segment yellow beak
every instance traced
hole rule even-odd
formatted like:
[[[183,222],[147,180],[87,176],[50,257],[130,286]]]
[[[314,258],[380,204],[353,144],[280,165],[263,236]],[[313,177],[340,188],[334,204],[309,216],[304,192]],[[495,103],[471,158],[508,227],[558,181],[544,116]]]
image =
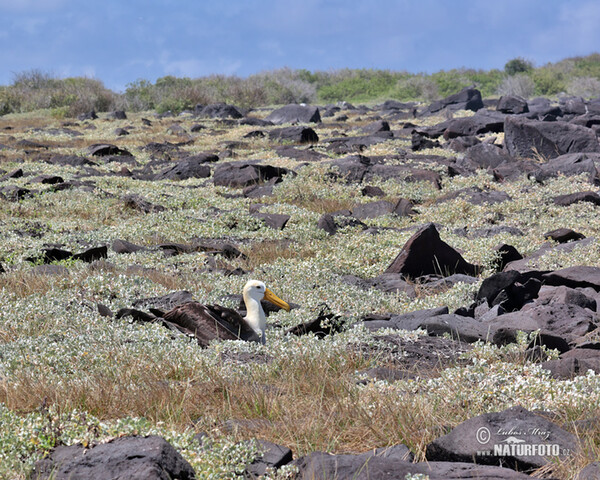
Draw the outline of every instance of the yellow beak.
[[[277,306],[284,309],[289,312],[290,308],[289,304],[284,301],[275,295],[272,291],[267,288],[266,288],[264,296],[264,299]]]

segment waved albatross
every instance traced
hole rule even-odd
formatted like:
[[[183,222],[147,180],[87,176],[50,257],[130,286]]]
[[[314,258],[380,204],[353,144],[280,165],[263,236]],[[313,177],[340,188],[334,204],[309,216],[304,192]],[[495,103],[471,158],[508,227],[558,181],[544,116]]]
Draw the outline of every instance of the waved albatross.
[[[249,280],[243,288],[243,299],[246,306],[247,315],[243,317],[235,310],[217,305],[206,305],[196,302],[190,302],[176,307],[164,314],[163,318],[185,333],[195,336],[202,347],[207,346],[213,339],[232,340],[260,341],[262,345],[266,343],[265,331],[266,327],[266,319],[261,300],[265,300],[289,312],[290,306],[267,288],[263,282],[255,280]]]

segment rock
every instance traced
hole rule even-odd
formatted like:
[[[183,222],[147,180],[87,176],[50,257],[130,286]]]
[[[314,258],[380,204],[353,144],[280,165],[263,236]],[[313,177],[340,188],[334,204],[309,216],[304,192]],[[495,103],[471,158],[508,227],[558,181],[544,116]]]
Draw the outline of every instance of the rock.
[[[237,107],[224,103],[217,103],[215,104],[207,105],[199,111],[199,116],[209,118],[227,119],[228,118],[238,119],[244,116]]]
[[[597,137],[593,130],[583,127],[562,122],[541,122],[512,116],[508,116],[505,121],[504,129],[505,133],[505,146],[510,156],[530,158],[539,155],[546,159],[551,159],[567,153],[594,152],[600,152],[600,145]]]
[[[487,112],[481,115],[482,109],[477,113],[470,117],[464,117],[453,119],[449,121],[443,135],[446,140],[452,139],[457,137],[479,135],[491,132],[498,133],[503,132],[504,126],[504,115],[491,112]]]
[[[127,241],[118,239],[114,239],[112,246],[113,251],[119,254],[132,253],[142,250],[145,250],[145,248]]]
[[[305,149],[301,149],[291,146],[286,145],[275,148],[277,155],[294,159],[299,161],[308,162],[319,161],[325,158],[329,158],[327,156],[321,153],[314,150],[310,147]]]
[[[527,272],[532,270],[532,263],[535,264],[535,261],[546,254],[558,254],[570,252],[576,248],[585,247],[594,243],[595,239],[593,237],[589,237],[582,240],[574,241],[563,244],[552,244],[548,243],[543,245],[537,250],[531,253],[526,257],[520,260],[509,262],[504,269],[505,271],[512,270],[523,272]]]
[[[253,213],[252,216],[260,219],[264,222],[266,226],[276,230],[283,230],[291,217],[288,215],[283,214],[263,213]]]
[[[563,285],[572,288],[582,288],[591,287],[596,291],[600,291],[600,267],[584,266],[573,266],[544,274],[542,278],[546,285]]]
[[[290,328],[286,331],[286,335],[293,335],[300,336],[309,334],[313,334],[318,338],[322,339],[326,336],[334,334],[342,331],[344,326],[345,322],[340,316],[332,313],[327,305],[324,305],[316,318],[302,323]]]
[[[210,167],[206,163],[219,161],[218,156],[211,154],[199,154],[190,157],[170,167],[168,167],[155,175],[153,180],[163,180],[167,179],[172,180],[185,180],[191,178],[206,178],[210,177],[211,171]]]
[[[430,480],[449,480],[453,479],[472,480],[504,480],[531,479],[528,475],[510,469],[494,466],[487,466],[461,462],[425,462],[413,463],[409,461],[404,461],[394,456],[390,458],[383,458],[373,455],[365,457],[366,454],[358,455],[345,454],[335,455],[319,452],[314,452],[309,455],[299,458],[292,463],[299,468],[297,480],[370,480],[389,479],[426,478]]]
[[[395,273],[385,273],[368,280],[364,281],[363,286],[367,288],[375,288],[387,293],[403,293],[413,299],[415,295],[415,287],[407,282],[402,275]]]
[[[411,151],[418,151],[428,149],[436,148],[440,148],[441,144],[437,141],[430,140],[430,139],[414,131],[411,136]]]
[[[500,244],[493,248],[497,254],[497,258],[494,264],[494,268],[497,272],[501,272],[505,267],[508,263],[519,260],[523,259],[523,257],[517,250],[514,246],[506,244]]]
[[[515,95],[503,95],[498,101],[496,108],[496,110],[503,113],[512,114],[518,114],[525,113],[529,112],[527,101],[523,98],[519,96]]]
[[[69,274],[69,272],[67,268],[61,265],[50,264],[52,265],[39,265],[33,268],[29,272],[33,275],[46,275],[50,276],[55,275],[60,275],[65,276]]]
[[[267,120],[262,119],[255,117],[245,117],[239,120],[238,119],[238,124],[241,125],[259,126],[260,127],[271,126],[274,124],[273,123]]]
[[[88,112],[82,113],[76,118],[81,121],[90,120],[94,120],[98,118],[98,117],[95,111],[93,110]]]
[[[361,220],[375,218],[380,216],[387,215],[394,212],[394,205],[390,202],[382,200],[380,201],[372,202],[364,204],[360,204],[356,205],[352,208],[352,215],[357,218]]]
[[[504,150],[494,145],[486,143],[480,143],[471,147],[466,150],[464,160],[460,163],[456,163],[462,167],[466,162],[470,162],[474,168],[493,169],[506,162],[510,162],[512,159]]]
[[[400,198],[396,204],[393,209],[393,213],[399,216],[408,216],[416,214],[416,212],[413,207],[413,203],[408,199]]]
[[[130,134],[129,131],[124,128],[116,128],[113,133],[116,136],[126,136]]]
[[[553,240],[559,243],[566,243],[570,241],[584,239],[585,237],[584,235],[576,232],[571,229],[565,228],[560,228],[544,233],[544,238]]]
[[[592,311],[596,311],[597,303],[593,296],[594,290],[585,289],[587,292],[592,294],[592,296],[588,296],[581,288],[575,289],[563,285],[559,286],[554,286],[544,285],[541,288],[535,301],[536,304],[544,305],[552,303],[557,303],[577,305],[582,308],[586,308]]]
[[[317,134],[312,128],[299,126],[293,126],[284,128],[272,129],[269,133],[270,140],[285,141],[304,144],[309,143],[318,143],[319,139]]]
[[[476,111],[484,107],[480,91],[474,88],[466,87],[459,92],[443,99],[432,103],[425,111],[426,114],[439,112],[445,108],[447,108],[452,111],[463,110],[469,110]]]
[[[517,405],[501,412],[488,413],[472,418],[455,427],[450,433],[435,440],[426,447],[426,457],[428,461],[475,462],[488,465],[504,465],[516,470],[529,471],[548,465],[556,457],[564,461],[568,455],[564,453],[576,454],[578,447],[578,440],[576,436],[562,429],[542,416],[535,414]],[[482,455],[477,452],[487,451],[490,455]],[[545,454],[540,454],[543,448]]]
[[[361,193],[363,196],[374,197],[381,197],[385,196],[385,193],[380,187],[368,185],[361,189]]]
[[[55,154],[50,157],[46,162],[57,165],[66,165],[77,166],[92,165],[96,165],[98,164],[84,157],[77,155],[71,155]]]
[[[583,469],[581,470],[575,480],[596,480],[600,479],[600,462],[596,461],[589,464]]]
[[[367,227],[365,224],[351,215],[349,211],[336,214],[324,214],[318,219],[317,227],[326,231],[330,236],[336,233],[340,228],[349,227],[361,227],[364,231]]]
[[[266,117],[266,120],[278,125],[286,123],[320,123],[321,119],[318,107],[307,105],[290,104],[273,111],[271,114]]]
[[[464,342],[471,343],[478,341],[485,341],[491,336],[487,325],[473,318],[454,314],[444,314],[422,319],[417,319],[413,318],[407,319],[392,319],[396,328],[406,330],[412,330],[423,329],[427,331],[429,335],[436,336],[443,336],[448,334],[453,338]]]
[[[560,195],[553,198],[553,202],[557,205],[563,206],[567,206],[571,205],[575,203],[584,202],[589,202],[595,205],[600,205],[600,195],[593,191],[585,191],[583,192],[578,192],[571,194]]]
[[[390,131],[390,126],[388,122],[384,120],[378,120],[368,124],[361,128],[362,133],[372,134],[384,131]]]
[[[54,185],[59,184],[64,182],[64,180],[61,176],[55,175],[38,175],[30,180],[29,183],[40,183],[48,185]]]
[[[155,204],[148,202],[138,195],[134,194],[129,194],[122,197],[121,198],[126,208],[131,208],[139,211],[143,213],[147,213],[165,211],[165,207]]]
[[[446,276],[457,273],[475,276],[479,269],[476,265],[469,264],[457,251],[441,240],[438,231],[432,223],[420,229],[408,240],[390,266],[386,269],[385,273],[398,273],[410,279],[429,274],[438,274]]]
[[[432,317],[448,314],[448,307],[437,307],[439,308],[419,310],[399,315],[392,316],[385,320],[369,320],[363,321],[364,326],[371,331],[381,328],[391,328],[399,329],[403,328],[397,325],[398,322],[403,325],[408,324],[415,325]]]
[[[246,466],[244,473],[244,478],[256,479],[264,475],[265,475],[267,468],[276,469],[293,461],[293,457],[292,452],[289,448],[269,442],[265,440],[257,440],[259,448],[263,453],[253,461],[250,465]]]
[[[126,150],[111,144],[95,144],[90,146],[89,146],[87,150],[89,155],[96,156],[108,156],[113,155],[132,156],[130,152]]]
[[[48,457],[36,462],[31,480],[43,480],[47,479],[60,480],[76,479],[81,480],[117,480],[121,479],[142,480],[168,480],[172,479],[191,480],[196,478],[194,471],[187,461],[165,440],[159,436],[137,437],[126,437],[117,438],[109,442],[86,449],[80,444],[56,447]]]
[[[587,174],[590,182],[597,183],[599,178],[596,163],[600,164],[600,155],[592,153],[573,153],[558,156],[541,165],[532,175],[538,182],[542,182],[549,178],[554,178],[560,175],[571,176],[583,174]]]
[[[597,328],[597,316],[588,310],[575,305],[554,303],[546,305],[535,305],[529,308],[502,315],[496,318],[490,325],[494,343],[502,345],[516,341],[516,332],[521,331],[529,333],[540,329],[540,344],[545,345],[549,348],[556,348],[563,352],[569,349],[576,340]]]
[[[290,170],[284,168],[245,162],[226,162],[216,166],[213,176],[213,181],[215,185],[241,188],[262,183],[270,180],[281,181],[283,176],[291,172]]]
[[[581,349],[577,348],[562,354],[559,359],[546,361],[542,363],[542,368],[549,370],[553,378],[564,379],[570,380],[579,375],[586,375],[587,371],[591,370],[598,374],[600,371],[600,351],[592,349]]]
[[[90,248],[80,253],[73,255],[73,259],[80,260],[85,262],[90,263],[103,258],[107,258],[107,246],[101,246],[99,247]]]
[[[127,119],[127,115],[126,115],[125,111],[119,110],[115,111],[114,111],[107,114],[107,118],[112,119],[118,120],[122,120]]]

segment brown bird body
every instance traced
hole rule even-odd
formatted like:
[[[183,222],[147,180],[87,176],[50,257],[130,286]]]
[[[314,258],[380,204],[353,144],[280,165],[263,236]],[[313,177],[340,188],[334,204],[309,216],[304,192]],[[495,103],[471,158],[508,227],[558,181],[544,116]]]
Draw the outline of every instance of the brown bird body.
[[[244,302],[248,313],[245,318],[235,310],[217,305],[204,305],[198,302],[189,302],[174,308],[163,315],[163,319],[168,325],[173,326],[182,332],[195,337],[201,346],[206,347],[212,340],[233,340],[260,341],[266,343],[265,331],[266,325],[265,315],[260,302],[263,298],[276,305],[289,311],[290,307],[287,303],[277,297],[261,282],[251,279],[245,286],[243,292]]]

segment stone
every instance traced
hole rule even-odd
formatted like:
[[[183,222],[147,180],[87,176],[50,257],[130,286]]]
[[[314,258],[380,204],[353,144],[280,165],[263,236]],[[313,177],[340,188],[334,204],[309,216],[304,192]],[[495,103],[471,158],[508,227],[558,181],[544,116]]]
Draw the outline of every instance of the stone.
[[[488,340],[491,336],[490,329],[488,325],[470,317],[453,314],[444,314],[422,319],[417,319],[413,318],[407,319],[392,319],[396,328],[406,330],[414,330],[421,329],[426,330],[429,335],[436,336],[443,336],[448,334],[454,339],[469,343]]]
[[[511,157],[507,154],[505,150],[498,147],[498,146],[487,143],[478,143],[465,151],[464,161],[458,164],[462,166],[466,162],[470,162],[475,168],[492,169],[496,168],[502,164],[511,161]]]
[[[575,266],[557,270],[544,274],[542,278],[546,285],[563,285],[572,288],[582,288],[591,287],[596,291],[600,291],[600,267],[586,266],[582,265],[580,266]]]
[[[347,211],[342,213],[334,214],[324,214],[318,219],[317,227],[325,231],[330,235],[336,234],[340,228],[349,227],[361,227],[364,231],[367,227],[365,224],[356,218],[351,216],[351,212]]]
[[[119,254],[132,253],[142,250],[145,250],[145,248],[127,241],[119,239],[115,239],[112,245],[112,249],[114,252]]]
[[[319,161],[329,157],[309,147],[305,149],[301,149],[287,145],[284,146],[276,147],[275,150],[277,155],[294,159],[299,161],[306,162],[310,162]]]
[[[600,461],[596,461],[589,464],[579,472],[578,477],[577,475],[577,480],[596,480],[600,479]]]
[[[206,178],[210,177],[211,171],[210,167],[206,163],[214,162],[218,161],[218,156],[210,154],[200,154],[192,156],[165,169],[155,175],[153,180],[185,180],[191,178]]]
[[[536,171],[531,174],[538,182],[543,182],[548,179],[558,177],[559,175],[570,176],[583,174],[587,174],[590,182],[595,184],[599,179],[598,172],[596,164],[600,164],[600,155],[592,153],[571,153],[556,157],[541,165]]]
[[[586,308],[592,311],[596,311],[597,305],[596,299],[594,297],[595,291],[592,289],[585,289],[578,287],[577,289],[568,287],[564,285],[556,286],[545,285],[541,287],[534,304],[539,304],[544,305],[552,303],[557,303],[577,305],[582,308]],[[591,294],[593,296],[589,296],[586,292]]]
[[[544,238],[549,239],[555,241],[559,243],[566,243],[570,241],[576,240],[580,240],[586,238],[583,234],[576,232],[571,229],[565,228],[560,228],[544,233]]]
[[[598,328],[596,314],[578,306],[569,304],[552,303],[547,305],[535,305],[529,308],[502,315],[496,318],[490,325],[494,343],[502,345],[516,341],[516,331],[522,331],[528,333],[540,330],[540,343],[550,348],[556,348],[562,352],[566,351],[581,337]]]
[[[253,213],[252,216],[260,219],[270,228],[277,230],[283,230],[291,217],[288,215],[283,214],[265,213]]]
[[[501,272],[505,267],[508,263],[519,260],[523,259],[523,257],[517,250],[514,246],[507,244],[502,243],[498,245],[493,249],[497,256],[495,261],[493,265],[496,272]]]
[[[444,139],[449,140],[457,137],[466,136],[480,135],[491,132],[496,133],[503,132],[505,116],[498,113],[481,110],[471,117],[464,117],[453,119],[449,121],[446,128],[443,133]]]
[[[266,120],[278,125],[286,123],[320,123],[321,121],[320,113],[318,107],[307,105],[289,104],[273,111],[271,114],[266,117]]]
[[[418,231],[407,241],[398,255],[384,273],[397,273],[409,278],[414,278],[429,274],[438,274],[446,276],[456,273],[462,273],[467,275],[476,276],[479,270],[477,266],[466,262],[460,253],[441,240],[435,225],[431,223],[423,227]]]
[[[581,192],[578,192],[571,194],[560,195],[553,198],[553,202],[557,205],[563,206],[567,206],[571,205],[575,203],[583,202],[587,202],[591,203],[595,205],[600,205],[600,195],[593,191],[585,191]]]
[[[520,114],[529,112],[529,108],[526,100],[520,96],[514,95],[503,95],[498,101],[496,108],[496,110],[503,113],[512,114]]]
[[[138,195],[134,194],[129,194],[122,197],[121,198],[125,206],[125,207],[134,209],[139,211],[143,213],[147,213],[165,211],[165,207],[155,204],[150,203]]]
[[[592,349],[581,349],[577,348],[561,354],[560,358],[546,361],[542,363],[542,368],[549,370],[553,378],[570,380],[577,376],[586,375],[587,371],[591,370],[597,374],[600,373],[600,351]]]
[[[453,479],[472,480],[524,480],[532,478],[525,474],[506,468],[461,462],[422,462],[414,463],[396,458],[382,458],[374,455],[370,456],[345,454],[335,455],[319,452],[314,452],[293,462],[299,469],[297,480],[371,480],[417,478],[426,478],[430,480],[449,480]]]
[[[273,180],[277,182],[281,181],[283,176],[292,172],[285,168],[263,165],[247,162],[225,162],[216,166],[213,176],[213,181],[215,185],[241,188]]]
[[[554,244],[548,243],[544,244],[537,250],[531,253],[526,257],[520,260],[510,262],[505,266],[504,271],[513,270],[524,272],[528,272],[533,269],[532,265],[535,265],[537,259],[547,254],[558,254],[570,252],[577,248],[586,247],[593,244],[596,240],[592,237],[587,237],[587,238],[562,244]]]
[[[293,126],[289,127],[281,128],[269,130],[269,139],[274,140],[285,142],[285,141],[303,144],[311,144],[318,143],[319,138],[315,131],[312,128],[299,126]]]
[[[107,114],[107,118],[109,119],[122,120],[127,119],[127,115],[126,115],[125,111],[121,110],[116,110],[118,111],[114,111]]]
[[[117,438],[109,442],[86,449],[80,444],[56,447],[49,456],[37,462],[31,475],[31,480],[67,480],[71,479],[86,480],[117,480],[121,479],[142,480],[168,480],[172,479],[191,480],[196,478],[194,470],[184,458],[163,438],[156,436],[141,437],[135,436],[126,436]]]
[[[472,418],[460,424],[450,432],[427,445],[425,455],[428,461],[475,462],[484,465],[501,465],[522,471],[530,471],[547,465],[557,457],[564,461],[568,456],[563,452],[569,452],[574,455],[578,450],[578,440],[576,436],[562,429],[542,416],[535,414],[517,405],[501,412],[488,413]],[[537,449],[547,449],[548,455],[542,455],[531,451],[534,445],[541,445]],[[488,451],[490,455],[477,455],[482,451]]]
[[[361,220],[370,219],[389,214],[394,211],[394,204],[388,201],[380,200],[382,201],[371,202],[364,204],[359,204],[354,206],[351,211],[353,216]]]
[[[200,117],[211,118],[226,119],[231,118],[236,119],[243,118],[243,115],[237,107],[224,103],[218,103],[214,104],[211,104],[204,107],[200,110],[199,115]]]
[[[594,131],[588,128],[561,122],[543,122],[510,116],[505,119],[504,129],[505,135],[505,147],[510,155],[516,157],[532,158],[538,155],[546,159],[551,159],[567,153],[600,152],[600,145]]]
[[[410,298],[414,298],[415,294],[415,287],[407,282],[401,274],[395,273],[385,273],[364,282],[368,286],[382,291],[388,293],[404,293]]]
[[[377,120],[362,127],[361,130],[364,133],[371,134],[380,132],[385,131],[390,131],[390,126],[388,122],[384,120]]]
[[[94,144],[89,146],[87,150],[89,155],[96,156],[108,156],[113,155],[132,156],[130,152],[125,149],[122,149],[114,145],[110,144]]]
[[[77,254],[74,254],[72,258],[76,260],[80,260],[89,263],[99,260],[103,258],[107,258],[108,249],[106,245],[102,246],[91,248]]]
[[[272,126],[273,122],[259,118],[255,117],[249,117],[247,116],[237,121],[239,125],[246,125],[263,127],[268,126]]]
[[[267,468],[276,469],[293,461],[292,451],[288,448],[284,446],[278,445],[268,441],[258,439],[260,440],[256,440],[259,448],[263,453],[259,456],[249,465],[244,469],[244,478],[257,479],[266,474]]]
[[[484,107],[480,91],[471,87],[465,87],[459,92],[432,103],[425,111],[426,114],[435,113],[447,108],[452,111],[461,110],[467,110],[476,111]]]

